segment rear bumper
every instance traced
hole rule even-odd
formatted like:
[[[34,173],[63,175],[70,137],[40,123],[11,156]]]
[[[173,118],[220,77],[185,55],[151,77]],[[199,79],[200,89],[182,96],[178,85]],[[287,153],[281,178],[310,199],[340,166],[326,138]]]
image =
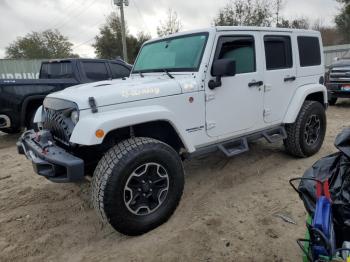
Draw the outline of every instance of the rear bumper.
[[[24,133],[18,141],[17,146],[18,153],[26,156],[32,162],[34,170],[36,173],[48,179],[53,182],[63,183],[72,182],[76,182],[84,179],[84,161],[81,159],[69,153],[55,144],[49,131],[45,130],[38,132],[31,130]]]

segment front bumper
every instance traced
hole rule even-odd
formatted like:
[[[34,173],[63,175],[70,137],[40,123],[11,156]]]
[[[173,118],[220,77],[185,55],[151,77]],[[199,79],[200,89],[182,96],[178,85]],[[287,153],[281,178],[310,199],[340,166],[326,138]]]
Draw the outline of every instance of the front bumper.
[[[62,148],[56,145],[50,132],[45,130],[38,132],[31,130],[24,133],[19,139],[17,143],[17,149],[19,154],[25,155],[28,159],[32,161],[33,167],[35,172],[51,181],[60,183],[75,182],[84,179],[84,161],[81,159],[69,153]]]
[[[342,86],[349,85],[350,87],[350,83],[327,83],[326,85],[328,92],[328,94],[329,98],[333,97],[346,98],[350,98],[350,91],[346,91],[342,90],[341,89]]]

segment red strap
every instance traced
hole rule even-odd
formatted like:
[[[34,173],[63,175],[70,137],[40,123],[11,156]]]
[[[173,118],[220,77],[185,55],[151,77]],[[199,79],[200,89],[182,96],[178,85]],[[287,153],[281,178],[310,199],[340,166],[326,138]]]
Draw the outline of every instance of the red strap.
[[[331,197],[329,189],[329,184],[328,180],[326,180],[323,185],[324,196],[325,195],[329,201],[331,201]]]

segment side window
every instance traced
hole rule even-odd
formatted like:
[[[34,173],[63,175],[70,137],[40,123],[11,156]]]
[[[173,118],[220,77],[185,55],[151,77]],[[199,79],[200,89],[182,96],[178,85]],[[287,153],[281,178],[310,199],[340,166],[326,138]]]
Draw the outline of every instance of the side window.
[[[300,65],[301,67],[314,66],[321,65],[321,55],[319,39],[316,37],[311,37],[299,36],[298,39],[299,56],[300,60]]]
[[[130,74],[130,70],[124,66],[116,63],[110,63],[110,67],[112,72],[112,77],[113,79],[117,78],[128,77]]]
[[[83,62],[83,68],[85,72],[86,77],[91,80],[93,81],[97,81],[106,80],[110,78],[107,69],[106,64],[103,62]]]
[[[273,70],[284,69],[293,67],[292,49],[291,44],[291,38],[288,36],[265,36],[264,38],[266,65],[267,70]]]
[[[215,60],[222,59],[233,59],[236,63],[236,74],[255,72],[256,71],[255,48],[255,44],[253,36],[226,36],[224,37],[220,37],[218,41],[218,47],[215,56]]]

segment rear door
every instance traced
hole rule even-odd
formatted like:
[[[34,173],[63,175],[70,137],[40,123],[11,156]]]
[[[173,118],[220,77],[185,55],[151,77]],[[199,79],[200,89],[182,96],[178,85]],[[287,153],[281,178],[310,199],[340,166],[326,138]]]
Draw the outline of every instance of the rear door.
[[[269,32],[264,32],[262,36],[265,54],[264,77],[264,109],[263,113],[265,123],[280,123],[284,117],[290,101],[295,91],[297,84],[295,60],[293,52],[293,48],[295,40],[292,33],[285,32],[281,33]]]

